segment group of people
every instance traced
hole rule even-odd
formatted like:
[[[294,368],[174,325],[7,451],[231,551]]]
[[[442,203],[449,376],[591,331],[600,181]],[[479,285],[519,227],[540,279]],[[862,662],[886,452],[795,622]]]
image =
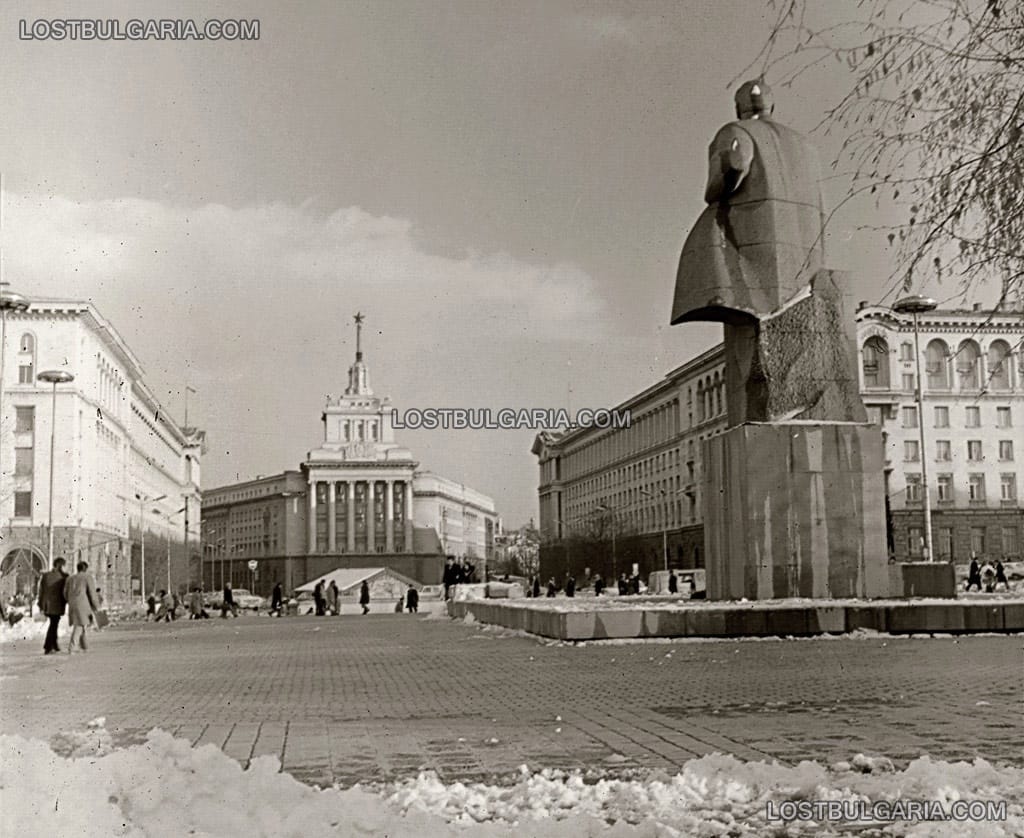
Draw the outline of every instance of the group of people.
[[[1004,567],[1001,560],[997,559],[994,563],[987,561],[980,566],[976,558],[972,558],[968,571],[968,576],[966,584],[966,591],[970,591],[972,587],[977,586],[978,591],[993,592],[1001,583],[1005,590],[1010,590]]]
[[[442,578],[445,600],[450,599],[452,587],[461,584],[469,584],[476,581],[475,572],[475,567],[466,557],[460,560],[450,555],[446,560]]]
[[[325,586],[322,580],[317,582],[313,589],[314,607],[315,616],[340,615],[340,590],[333,578],[329,585]],[[368,582],[364,579],[360,587],[359,600],[363,615],[368,614],[371,597]],[[271,613],[277,612],[279,617],[283,599],[279,583],[275,588],[271,608]],[[277,605],[275,609],[275,596]]]
[[[638,572],[630,576],[623,572],[616,581],[617,591],[620,596],[639,595],[642,590],[641,579]],[[542,594],[541,576],[535,575],[530,580],[526,593],[527,597],[539,598]],[[603,596],[607,586],[601,574],[593,574],[591,581],[595,596]],[[565,597],[574,598],[578,588],[576,578],[570,573],[566,577],[564,588]],[[546,589],[546,597],[553,598],[563,589],[554,577],[550,577]],[[670,570],[668,580],[668,593],[679,594],[679,579],[674,570]],[[695,582],[691,575],[688,582],[692,598],[695,593]]]
[[[100,624],[101,599],[92,576],[88,571],[88,562],[78,561],[75,574],[69,574],[64,571],[66,561],[62,556],[53,560],[53,568],[42,575],[39,582],[38,606],[49,622],[44,642],[44,654],[53,654],[61,651],[58,642],[59,623],[66,610],[71,628],[71,635],[69,639],[67,653],[71,654],[77,646],[82,652],[87,651],[86,632],[89,624]]]

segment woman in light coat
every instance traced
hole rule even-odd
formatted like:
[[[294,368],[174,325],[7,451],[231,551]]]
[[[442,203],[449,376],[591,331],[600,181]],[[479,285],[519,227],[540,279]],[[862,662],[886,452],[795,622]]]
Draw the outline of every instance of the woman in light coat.
[[[88,572],[88,563],[81,561],[76,564],[77,573],[67,578],[64,585],[64,594],[67,601],[69,622],[72,628],[67,654],[72,654],[77,639],[82,652],[87,650],[86,631],[90,619],[99,608],[99,601],[93,578]]]

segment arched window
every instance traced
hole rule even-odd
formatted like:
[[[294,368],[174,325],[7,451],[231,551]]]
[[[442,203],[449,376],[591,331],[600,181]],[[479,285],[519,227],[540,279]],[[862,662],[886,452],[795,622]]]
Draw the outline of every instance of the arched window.
[[[705,418],[704,409],[705,409],[704,388],[703,381],[699,381],[697,388],[697,395],[698,413],[697,417],[698,423],[703,422]]]
[[[979,370],[981,353],[977,343],[972,340],[964,340],[958,350],[956,360],[956,368],[959,385],[961,389],[980,389],[980,379]]]
[[[35,382],[36,343],[33,335],[29,333],[22,334],[19,344],[19,384],[31,384]]]
[[[722,410],[722,394],[721,390],[722,384],[717,373],[715,373],[714,382],[715,416],[721,414]]]
[[[948,362],[949,352],[947,344],[942,339],[932,339],[926,349],[926,372],[927,388],[934,390],[948,390],[950,387]]]
[[[862,351],[862,362],[865,387],[884,388],[889,387],[889,355],[887,343],[881,337],[875,336],[870,338],[864,343]]]
[[[990,346],[988,352],[988,385],[989,389],[1006,390],[1010,388],[1010,347],[1004,340],[995,340]]]

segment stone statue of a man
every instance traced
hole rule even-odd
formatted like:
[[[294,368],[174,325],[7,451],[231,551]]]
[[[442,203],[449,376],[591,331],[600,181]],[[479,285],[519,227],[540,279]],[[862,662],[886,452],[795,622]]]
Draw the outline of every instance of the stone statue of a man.
[[[735,96],[738,119],[719,130],[709,148],[709,174],[704,198],[708,205],[687,238],[680,257],[671,322],[704,321],[732,322],[744,314],[761,316],[774,312],[805,289],[823,262],[822,232],[824,221],[819,182],[819,169],[816,151],[802,135],[771,120],[773,107],[770,89],[761,81],[748,81],[740,87]]]

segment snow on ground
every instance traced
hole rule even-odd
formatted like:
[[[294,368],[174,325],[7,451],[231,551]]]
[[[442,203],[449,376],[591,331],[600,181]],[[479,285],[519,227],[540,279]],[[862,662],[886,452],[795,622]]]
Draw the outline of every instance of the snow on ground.
[[[160,730],[151,731],[145,743],[114,751],[100,717],[86,731],[58,733],[50,743],[0,735],[0,835],[20,834],[28,829],[37,834],[91,836],[242,836],[246,838],[372,835],[406,838],[429,836],[652,836],[859,835],[864,826],[796,822],[786,831],[767,818],[767,805],[796,800],[887,801],[906,799],[937,801],[946,811],[957,800],[1007,801],[1005,821],[895,823],[874,834],[901,836],[1011,836],[1024,831],[1024,768],[996,767],[984,761],[949,763],[922,757],[896,772],[888,759],[859,756],[829,767],[810,761],[791,767],[766,762],[746,763],[720,753],[689,761],[676,776],[659,775],[643,781],[606,779],[587,783],[580,774],[548,770],[532,774],[524,767],[511,785],[442,783],[433,772],[376,788],[312,788],[281,772],[276,757],[257,757],[247,771],[211,744],[197,748]]]
[[[22,642],[40,642],[40,647],[45,637],[49,622],[41,615],[37,614],[33,617],[26,616],[13,626],[0,622],[0,644]],[[68,635],[69,631],[66,619],[62,619],[58,634],[59,638],[64,638]]]

